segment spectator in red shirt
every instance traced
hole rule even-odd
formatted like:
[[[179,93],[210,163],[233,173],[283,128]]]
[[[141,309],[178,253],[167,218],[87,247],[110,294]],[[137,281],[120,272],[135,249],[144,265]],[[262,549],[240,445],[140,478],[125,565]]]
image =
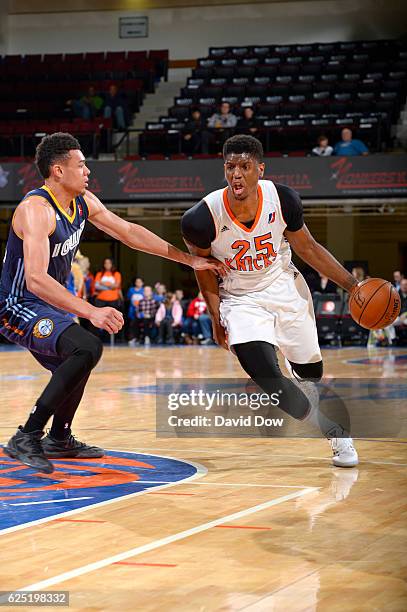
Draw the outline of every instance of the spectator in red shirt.
[[[201,340],[201,344],[212,344],[212,327],[210,318],[207,312],[207,306],[201,292],[199,292],[197,297],[191,301],[187,311],[187,318],[184,324],[183,333],[187,345],[191,343],[191,336],[193,341]]]

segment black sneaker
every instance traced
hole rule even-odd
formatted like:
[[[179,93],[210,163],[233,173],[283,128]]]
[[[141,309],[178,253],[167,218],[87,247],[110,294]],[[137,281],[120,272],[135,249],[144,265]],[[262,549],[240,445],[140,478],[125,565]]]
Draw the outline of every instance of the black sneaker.
[[[43,451],[46,457],[57,458],[99,458],[104,456],[104,449],[94,446],[90,446],[85,443],[78,440],[71,434],[64,440],[57,440],[48,433],[41,441]]]
[[[54,472],[54,467],[44,454],[41,444],[41,439],[44,433],[41,431],[36,431],[28,433],[24,433],[20,425],[15,435],[10,439],[8,443],[3,449],[8,456],[19,461],[28,466],[38,471],[48,474]]]

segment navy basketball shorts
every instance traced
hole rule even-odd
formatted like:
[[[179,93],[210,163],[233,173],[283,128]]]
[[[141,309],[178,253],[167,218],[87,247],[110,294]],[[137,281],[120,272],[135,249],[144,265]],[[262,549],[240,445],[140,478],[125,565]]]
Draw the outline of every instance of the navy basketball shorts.
[[[59,309],[40,301],[25,299],[20,299],[17,304],[10,301],[0,302],[0,333],[11,342],[28,349],[39,363],[53,372],[63,360],[58,354],[56,346],[59,336],[69,327],[75,323],[70,315]]]

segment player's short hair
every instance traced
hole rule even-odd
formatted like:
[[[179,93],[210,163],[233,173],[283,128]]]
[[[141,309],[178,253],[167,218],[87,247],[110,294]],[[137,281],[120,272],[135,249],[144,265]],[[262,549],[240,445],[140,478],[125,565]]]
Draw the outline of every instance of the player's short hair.
[[[81,147],[77,139],[68,133],[56,132],[42,138],[36,149],[35,162],[39,172],[43,178],[49,178],[50,174],[50,168],[55,162],[68,159],[70,150],[81,150]]]
[[[227,156],[231,154],[241,154],[246,153],[255,159],[259,162],[262,162],[264,153],[262,143],[254,137],[249,135],[235,135],[226,140],[223,147],[223,157],[225,160]]]

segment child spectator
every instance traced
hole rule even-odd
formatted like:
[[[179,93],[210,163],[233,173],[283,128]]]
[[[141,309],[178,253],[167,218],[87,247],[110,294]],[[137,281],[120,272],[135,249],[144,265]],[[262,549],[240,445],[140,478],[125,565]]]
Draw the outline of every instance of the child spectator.
[[[153,296],[155,301],[159,303],[159,304],[163,302],[165,300],[166,296],[166,286],[163,284],[159,282],[158,281],[155,285],[155,291]]]
[[[180,328],[182,321],[182,307],[176,299],[174,293],[168,292],[163,303],[161,303],[157,311],[155,318],[155,322],[159,329],[158,344],[174,344],[174,330],[176,327]]]
[[[128,316],[130,320],[134,319],[136,314],[137,306],[140,301],[144,296],[144,283],[142,277],[136,277],[133,282],[133,286],[128,289],[126,297],[129,301],[129,305]]]
[[[136,311],[136,320],[138,328],[136,335],[138,337],[140,344],[144,344],[149,345],[153,339],[155,330],[154,326],[155,318],[158,306],[157,302],[153,298],[153,294],[151,286],[144,286],[144,296],[138,303]]]
[[[187,344],[195,343],[202,339],[202,344],[212,344],[212,327],[210,318],[207,312],[207,306],[205,301],[201,292],[199,292],[197,297],[191,301],[187,311],[187,318],[183,327],[183,335]]]
[[[312,150],[312,155],[322,157],[331,156],[333,153],[333,147],[329,145],[328,137],[324,135],[320,135],[318,139],[318,146],[314,147]]]

